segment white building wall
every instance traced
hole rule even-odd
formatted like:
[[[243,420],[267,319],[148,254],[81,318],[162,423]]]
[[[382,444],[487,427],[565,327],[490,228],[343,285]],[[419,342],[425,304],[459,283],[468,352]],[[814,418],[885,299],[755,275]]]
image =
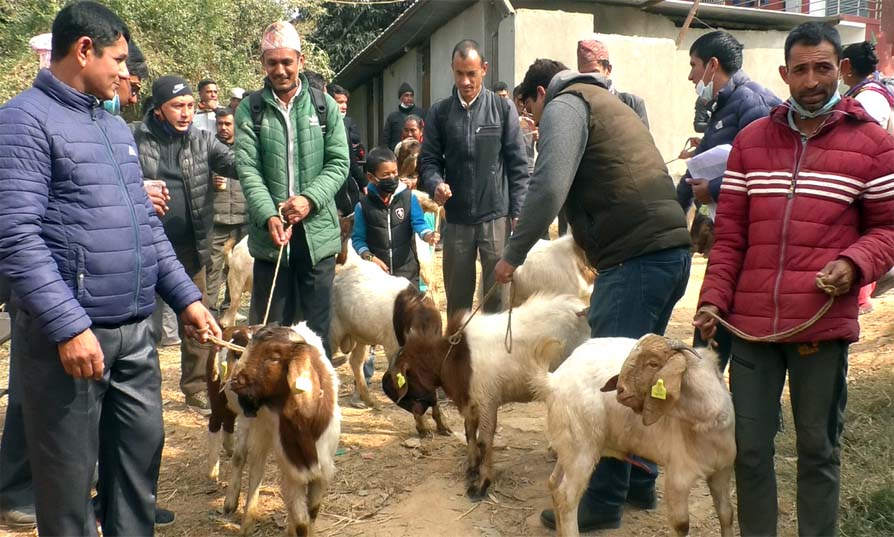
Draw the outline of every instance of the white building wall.
[[[454,84],[451,67],[451,54],[456,43],[463,39],[473,39],[483,46],[485,42],[484,7],[480,2],[473,5],[452,19],[446,24],[432,34],[430,43],[431,53],[431,99],[433,103],[450,95]]]
[[[408,50],[404,55],[387,67],[385,69],[382,74],[383,78],[383,90],[385,117],[391,112],[398,108],[399,98],[397,93],[400,86],[403,82],[408,82],[413,88],[417,99],[421,104],[421,95],[422,83],[417,69],[418,63],[418,56],[417,49],[413,48]]]

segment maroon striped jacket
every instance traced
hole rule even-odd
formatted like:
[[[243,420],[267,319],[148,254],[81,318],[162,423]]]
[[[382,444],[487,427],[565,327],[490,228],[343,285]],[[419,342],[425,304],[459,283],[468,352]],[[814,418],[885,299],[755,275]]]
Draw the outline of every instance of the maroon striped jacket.
[[[830,261],[847,258],[856,268],[857,279],[849,294],[839,297],[826,315],[806,331],[792,337],[789,342],[810,342],[837,339],[856,341],[859,337],[857,294],[859,287],[875,280],[894,264],[894,140],[852,98],[844,98],[813,137],[806,138],[790,126],[786,103],[773,109],[769,117],[755,121],[736,137],[723,180],[716,220],[715,241],[698,304],[716,306],[730,323],[751,335],[760,336],[789,329],[811,318],[824,305],[828,296],[815,286],[815,275]]]

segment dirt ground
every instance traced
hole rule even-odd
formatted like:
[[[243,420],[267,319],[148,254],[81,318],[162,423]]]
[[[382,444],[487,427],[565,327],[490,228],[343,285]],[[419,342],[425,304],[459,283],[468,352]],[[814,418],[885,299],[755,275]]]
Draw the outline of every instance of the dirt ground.
[[[386,361],[379,357],[372,391],[383,407],[380,411],[352,409],[348,404],[353,379],[348,366],[341,367],[342,445],[346,453],[337,457],[337,476],[330,490],[317,525],[318,536],[506,536],[551,535],[539,522],[539,510],[550,507],[547,479],[553,464],[548,454],[545,434],[545,407],[537,403],[508,405],[500,409],[495,464],[497,475],[489,500],[473,505],[464,495],[464,446],[460,436],[423,439],[418,447],[405,447],[403,442],[416,438],[412,417],[391,403],[381,391],[380,376]],[[880,529],[894,517],[894,512],[880,513],[881,523],[868,521],[880,504],[891,505],[892,481],[891,429],[894,424],[894,408],[888,387],[894,383],[894,343],[889,335],[894,314],[894,292],[891,297],[875,300],[875,311],[862,317],[863,339],[851,349],[848,429],[844,438],[842,506],[843,535],[885,535]],[[179,356],[175,347],[161,349],[166,440],[158,494],[159,505],[176,511],[176,523],[157,532],[164,537],[239,534],[239,517],[221,514],[226,484],[210,482],[205,475],[206,419],[186,409],[178,388]],[[790,412],[786,409],[786,429],[777,443],[776,461],[780,485],[780,534],[787,537],[797,533],[794,499],[794,437]],[[261,489],[259,522],[253,535],[280,535],[285,520],[275,463],[270,459]],[[668,535],[663,502],[655,512],[627,508],[621,530],[599,532],[606,537]],[[706,262],[697,255],[687,293],[675,310],[667,334],[687,340],[691,337],[690,324]],[[692,535],[719,535],[719,527],[706,485],[700,483],[690,497]],[[463,431],[456,408],[448,404],[445,413],[453,431]],[[8,345],[0,349],[0,386],[6,386]],[[5,399],[0,402],[0,414],[5,410]],[[7,535],[30,535],[34,532],[20,532]],[[848,518],[860,519],[851,525]]]

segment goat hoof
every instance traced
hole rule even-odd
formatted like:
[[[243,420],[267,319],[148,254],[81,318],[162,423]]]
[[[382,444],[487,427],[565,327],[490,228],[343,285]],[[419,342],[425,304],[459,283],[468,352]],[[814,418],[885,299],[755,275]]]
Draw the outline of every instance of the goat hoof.
[[[486,479],[480,484],[473,484],[468,487],[467,491],[467,495],[471,501],[476,502],[481,501],[487,499],[487,490],[490,485],[490,479]]]
[[[226,514],[231,514],[235,512],[237,507],[238,501],[232,504],[228,501],[225,501],[223,508],[223,513]]]
[[[473,482],[478,480],[479,476],[479,472],[477,468],[469,468],[466,473],[466,477],[467,481]]]
[[[433,436],[432,432],[429,430],[425,429],[421,429],[421,430],[417,429],[417,433],[420,439],[421,438],[432,438]]]
[[[438,434],[442,436],[452,436],[453,432],[452,430],[445,426],[446,427],[439,427],[437,430]]]

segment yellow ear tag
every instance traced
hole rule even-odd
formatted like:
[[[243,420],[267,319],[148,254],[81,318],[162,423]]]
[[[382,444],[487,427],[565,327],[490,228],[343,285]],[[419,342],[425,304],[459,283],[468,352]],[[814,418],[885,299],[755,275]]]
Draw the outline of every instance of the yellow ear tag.
[[[312,389],[312,384],[311,379],[305,376],[296,378],[292,391],[295,394],[299,394],[307,392]]]
[[[665,387],[663,379],[659,378],[656,383],[652,386],[651,391],[651,397],[658,399],[665,400],[667,396],[667,391]]]
[[[397,373],[396,376],[396,380],[397,386],[398,388],[402,388],[406,383],[406,379],[402,373]]]
[[[220,363],[220,368],[219,366],[220,374],[220,378],[223,380],[227,380],[228,363],[225,361]]]

